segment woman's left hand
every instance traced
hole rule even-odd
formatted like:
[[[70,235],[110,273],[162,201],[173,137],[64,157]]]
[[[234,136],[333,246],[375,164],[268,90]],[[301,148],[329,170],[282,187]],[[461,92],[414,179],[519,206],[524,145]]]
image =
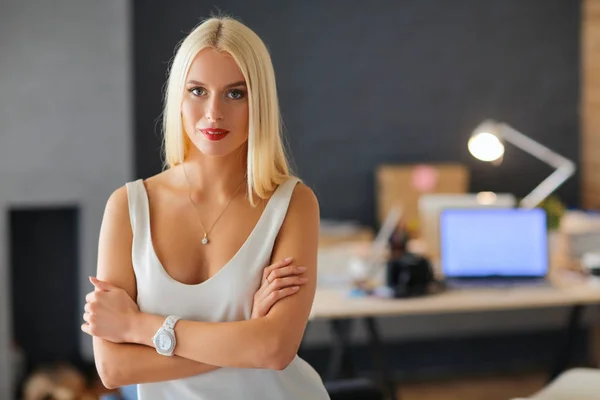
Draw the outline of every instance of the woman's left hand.
[[[124,290],[109,283],[90,277],[90,280],[96,289],[86,295],[86,304],[84,310],[83,318],[85,322],[81,327],[82,331],[92,336],[98,337],[116,343],[123,343],[128,341],[136,315],[140,313],[138,306]]]

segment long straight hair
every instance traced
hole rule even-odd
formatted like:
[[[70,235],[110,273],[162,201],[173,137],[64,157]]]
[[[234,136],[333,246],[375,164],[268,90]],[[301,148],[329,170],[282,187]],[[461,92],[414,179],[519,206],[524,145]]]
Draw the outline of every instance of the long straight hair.
[[[239,21],[229,17],[213,17],[202,22],[181,41],[171,64],[165,95],[163,115],[163,133],[164,169],[171,168],[183,162],[188,153],[191,143],[184,131],[181,113],[181,105],[185,87],[185,81],[192,63],[198,52],[207,47],[230,54],[243,74],[248,91],[249,113],[247,168],[247,189],[251,204],[255,204],[253,193],[264,199],[279,185],[287,180],[291,175],[290,167],[282,141],[281,120],[274,71],[270,55],[263,41],[250,29]]]

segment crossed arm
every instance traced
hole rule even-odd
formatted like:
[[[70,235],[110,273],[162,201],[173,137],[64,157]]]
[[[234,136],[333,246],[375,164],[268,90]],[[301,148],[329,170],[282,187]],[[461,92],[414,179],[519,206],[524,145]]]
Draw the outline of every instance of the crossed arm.
[[[108,201],[100,233],[98,265],[98,278],[107,283],[98,285],[93,297],[111,299],[121,305],[120,322],[109,325],[129,327],[117,337],[101,328],[100,317],[91,312],[89,321],[81,328],[94,337],[94,354],[98,371],[105,386],[111,388],[129,384],[161,381],[189,377],[224,367],[284,369],[296,355],[306,326],[316,287],[316,262],[319,222],[318,202],[312,191],[302,184],[298,184],[292,197],[286,218],[281,228],[271,258],[278,261],[293,256],[294,264],[307,267],[303,275],[308,281],[292,296],[288,296],[277,301],[264,316],[244,321],[215,323],[191,321],[179,321],[176,328],[178,341],[173,358],[157,355],[150,339],[162,324],[165,316],[150,315],[139,312],[134,302],[137,292],[131,257],[132,236],[125,188],[118,189]],[[88,300],[86,311],[95,303]]]

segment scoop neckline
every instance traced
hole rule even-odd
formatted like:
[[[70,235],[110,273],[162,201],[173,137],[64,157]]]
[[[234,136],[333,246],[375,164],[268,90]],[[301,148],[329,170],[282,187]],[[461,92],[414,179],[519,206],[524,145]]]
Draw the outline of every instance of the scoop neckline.
[[[176,284],[186,287],[199,287],[205,285],[214,280],[226,270],[239,256],[256,234],[265,217],[274,197],[276,196],[279,190],[287,181],[279,185],[275,190],[269,199],[257,222],[246,239],[240,247],[228,261],[214,274],[204,281],[194,284],[188,284],[180,281],[172,277],[166,269],[157,254],[153,244],[150,217],[149,196],[143,179],[139,179],[138,181],[143,191],[147,215],[146,222],[148,231],[147,240],[151,255],[159,266],[162,274],[164,274],[168,280]]]

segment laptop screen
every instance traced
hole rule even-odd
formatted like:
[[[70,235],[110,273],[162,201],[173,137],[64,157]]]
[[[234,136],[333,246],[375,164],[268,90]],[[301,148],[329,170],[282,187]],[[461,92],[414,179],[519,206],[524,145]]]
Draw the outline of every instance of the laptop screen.
[[[441,265],[445,277],[478,277],[495,276],[518,277],[545,277],[548,267],[548,244],[545,212],[541,209],[447,209],[440,214]]]

